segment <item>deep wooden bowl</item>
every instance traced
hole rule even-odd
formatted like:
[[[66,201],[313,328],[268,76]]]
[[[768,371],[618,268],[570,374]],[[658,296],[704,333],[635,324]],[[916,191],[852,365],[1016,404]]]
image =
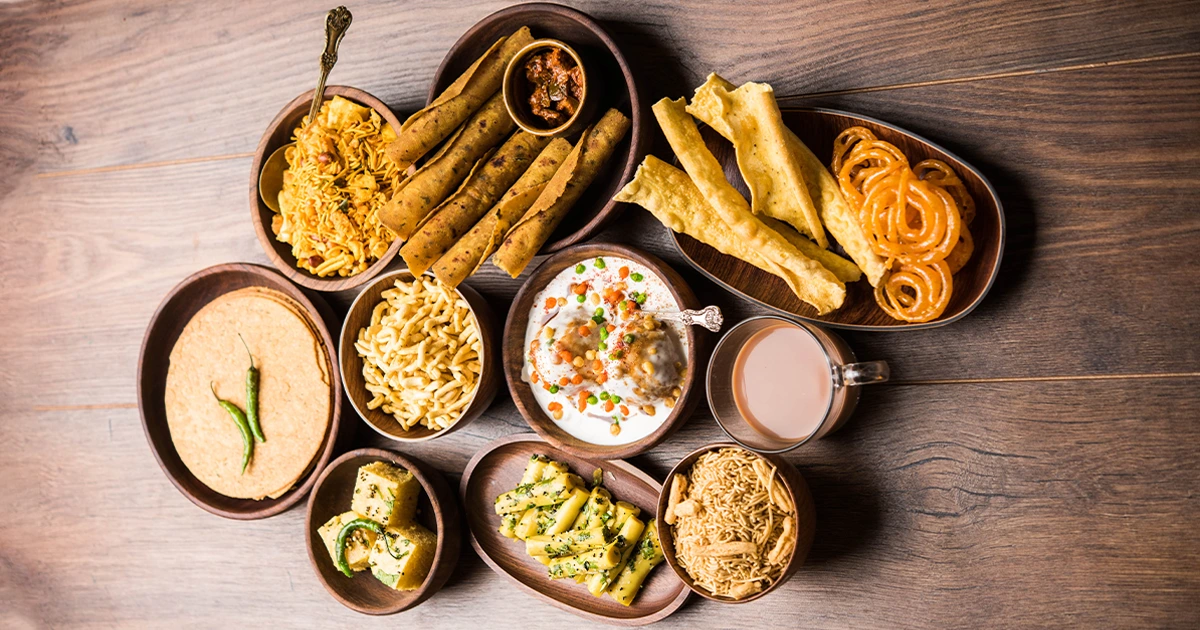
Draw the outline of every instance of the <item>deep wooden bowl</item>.
[[[815,531],[815,507],[808,485],[795,467],[779,455],[751,451],[733,443],[714,443],[702,447],[685,456],[669,473],[661,489],[657,504],[657,524],[666,562],[690,589],[705,598],[716,602],[736,604],[747,603],[766,596],[788,580],[801,566],[811,547]],[[671,483],[677,473],[685,475],[702,454],[726,447],[741,449],[767,460],[775,466],[792,497],[796,510],[797,541],[792,554],[780,578],[765,589],[751,596],[741,599],[717,596],[706,590],[696,586],[693,579],[677,562],[673,537],[673,526],[667,524],[664,519],[670,493]]]
[[[710,333],[694,326],[684,327],[688,345],[687,370],[680,399],[656,431],[638,441],[616,446],[599,445],[585,442],[569,434],[541,409],[535,398],[530,384],[522,380],[525,351],[525,335],[530,312],[536,295],[556,276],[565,269],[600,256],[615,256],[631,259],[648,267],[661,277],[681,309],[698,309],[699,305],[697,298],[681,276],[657,257],[626,246],[604,243],[595,243],[570,248],[548,258],[531,274],[512,302],[505,325],[503,337],[503,368],[508,387],[516,406],[531,428],[552,445],[575,456],[610,460],[627,458],[645,452],[662,442],[687,421],[702,394],[698,385],[700,362],[698,357],[705,357]]]
[[[416,606],[427,600],[445,584],[457,564],[462,542],[460,513],[454,493],[439,472],[418,460],[392,451],[373,448],[362,448],[342,454],[320,473],[308,503],[305,525],[308,556],[319,580],[333,597],[348,608],[364,614],[377,615],[393,614]],[[357,572],[353,578],[348,578],[336,568],[317,530],[332,517],[350,510],[356,474],[359,467],[376,461],[385,461],[410,471],[421,484],[424,491],[419,498],[417,522],[437,534],[437,549],[430,572],[420,587],[412,591],[397,591],[382,584],[367,571]]]
[[[476,320],[482,347],[480,382],[471,401],[458,421],[446,429],[437,431],[418,425],[405,432],[394,417],[380,409],[370,410],[367,405],[371,398],[365,387],[361,359],[354,346],[360,330],[369,325],[374,307],[381,301],[382,292],[393,287],[397,279],[411,282],[414,276],[404,268],[379,276],[356,297],[349,310],[340,332],[339,357],[343,387],[354,408],[369,426],[386,437],[403,442],[418,442],[449,434],[464,427],[484,412],[492,402],[500,384],[498,344],[494,316],[485,299],[465,283],[458,286],[458,293],[467,301]]]
[[[243,520],[259,519],[279,514],[299,502],[313,485],[316,471],[323,469],[337,449],[343,397],[337,386],[339,371],[333,340],[329,333],[328,324],[334,321],[334,314],[324,301],[299,289],[273,270],[255,264],[235,263],[213,266],[189,276],[169,292],[152,317],[144,337],[138,361],[138,405],[145,434],[157,461],[172,484],[192,502],[211,513],[227,518]],[[302,307],[326,353],[330,378],[331,417],[326,436],[309,472],[299,479],[296,486],[276,499],[251,500],[231,498],[215,492],[196,478],[181,460],[173,444],[166,418],[164,398],[170,353],[187,323],[204,306],[221,295],[247,287],[262,287],[283,293]]]
[[[897,146],[913,164],[925,159],[936,158],[948,163],[965,183],[977,206],[976,216],[970,227],[975,247],[971,259],[953,278],[953,292],[950,303],[942,316],[930,322],[909,323],[893,319],[881,310],[875,302],[872,288],[865,279],[848,285],[845,303],[841,308],[826,315],[818,315],[815,309],[799,300],[781,279],[734,257],[725,255],[685,235],[671,233],[679,250],[693,267],[730,291],[776,311],[830,327],[853,330],[879,331],[921,330],[945,325],[962,319],[982,301],[998,274],[1005,241],[1005,220],[1002,204],[988,180],[972,166],[943,148],[921,137],[879,120],[846,112],[826,109],[783,109],[784,123],[828,166],[831,160],[833,139],[843,130],[852,126],[865,126],[880,138]],[[732,145],[709,128],[703,128],[703,134],[710,149],[724,167],[727,179],[746,196],[748,192],[738,169]],[[844,254],[832,241],[833,250]]]
[[[589,238],[599,232],[607,222],[614,218],[622,206],[611,199],[632,177],[637,166],[648,149],[650,135],[645,128],[643,105],[629,63],[607,30],[588,15],[575,9],[552,3],[528,3],[505,8],[488,16],[473,26],[452,46],[436,72],[428,97],[430,103],[501,36],[509,35],[522,26],[529,26],[535,38],[550,38],[560,40],[572,46],[580,55],[587,67],[589,88],[596,118],[611,108],[616,108],[630,117],[631,130],[618,146],[609,161],[542,247],[540,254],[553,253]]]
[[[277,240],[270,226],[275,213],[260,198],[258,179],[264,163],[276,149],[291,142],[293,131],[309,111],[315,90],[309,90],[288,103],[269,124],[256,149],[250,173],[249,198],[252,220],[261,245],[275,267],[292,281],[310,289],[327,292],[346,290],[360,286],[383,271],[395,258],[401,246],[399,239],[395,240],[382,257],[361,273],[347,277],[334,276],[322,278],[298,267],[290,245]],[[326,101],[339,96],[373,109],[398,132],[401,122],[386,104],[365,91],[345,86],[327,86],[324,95]]]
[[[585,586],[570,580],[550,580],[545,566],[527,555],[523,541],[506,538],[497,531],[500,523],[493,507],[495,498],[517,486],[531,455],[541,454],[569,465],[572,471],[588,479],[596,467],[604,470],[604,486],[611,491],[614,499],[629,502],[642,510],[639,517],[648,522],[661,488],[659,482],[626,461],[603,461],[580,458],[552,447],[533,434],[521,434],[503,437],[483,446],[468,463],[460,483],[460,490],[473,548],[494,571],[513,582],[524,591],[556,607],[590,620],[625,626],[645,625],[665,618],[681,607],[691,593],[666,567],[655,567],[630,607],[626,607],[607,597],[599,598],[592,596]]]

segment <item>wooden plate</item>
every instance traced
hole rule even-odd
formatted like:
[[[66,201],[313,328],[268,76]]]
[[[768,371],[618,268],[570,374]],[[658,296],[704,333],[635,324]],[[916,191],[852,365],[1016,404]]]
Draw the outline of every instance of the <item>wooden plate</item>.
[[[361,329],[369,325],[374,308],[381,300],[382,292],[393,287],[397,278],[410,282],[414,276],[406,269],[400,269],[378,277],[357,296],[351,306],[341,330],[339,349],[339,357],[343,387],[354,408],[367,424],[384,436],[401,442],[418,442],[449,434],[467,425],[487,409],[495,397],[500,381],[496,328],[492,311],[482,296],[464,283],[459,285],[458,292],[468,303],[476,320],[482,345],[480,382],[473,398],[458,421],[446,429],[437,431],[419,425],[405,431],[393,416],[378,409],[369,409],[367,405],[370,399],[364,383],[361,360],[354,345]]]
[[[625,461],[603,461],[581,458],[555,448],[531,433],[504,437],[485,445],[468,463],[460,484],[460,491],[474,549],[494,571],[512,581],[523,590],[559,608],[590,620],[625,626],[645,625],[666,618],[686,602],[689,591],[671,572],[660,567],[654,569],[631,606],[625,607],[609,597],[598,598],[591,595],[585,586],[570,580],[550,580],[546,574],[546,567],[526,554],[523,541],[506,538],[498,532],[500,521],[493,508],[495,497],[516,487],[532,454],[541,454],[569,465],[572,471],[589,480],[596,467],[604,470],[604,486],[610,490],[615,500],[623,500],[641,508],[643,521],[650,516],[661,490],[660,484],[648,475]]]
[[[302,499],[313,485],[316,471],[322,470],[332,457],[339,432],[343,397],[337,386],[339,375],[335,347],[326,325],[335,319],[332,311],[320,298],[308,295],[274,271],[260,265],[237,263],[218,265],[198,272],[187,278],[169,292],[152,317],[141,347],[138,365],[138,404],[144,430],[152,451],[167,477],[187,498],[205,510],[227,518],[245,520],[264,518],[283,512]],[[182,462],[173,444],[166,418],[164,396],[170,353],[187,323],[204,306],[221,295],[247,287],[262,287],[283,293],[301,306],[318,335],[329,361],[331,417],[327,433],[310,471],[298,481],[295,487],[277,499],[252,500],[231,498],[217,493],[198,480]]]
[[[569,44],[582,56],[588,69],[589,82],[599,100],[595,104],[595,119],[614,106],[631,118],[631,129],[605,166],[541,249],[540,254],[552,253],[596,235],[622,208],[612,198],[632,176],[647,149],[650,139],[644,128],[643,106],[628,62],[611,36],[603,26],[581,11],[553,3],[528,3],[510,7],[489,15],[471,28],[453,45],[436,72],[428,97],[430,103],[500,37],[510,34],[522,26],[528,26],[535,38],[554,38]]]
[[[552,279],[565,269],[601,256],[615,256],[635,260],[659,274],[682,309],[698,309],[698,299],[680,275],[660,259],[632,248],[616,244],[596,243],[574,247],[549,257],[531,274],[512,302],[505,325],[503,339],[503,369],[510,393],[519,411],[531,428],[552,445],[578,457],[593,457],[603,459],[623,459],[645,452],[665,440],[688,419],[701,395],[697,381],[700,371],[698,357],[703,356],[711,333],[695,326],[684,327],[689,353],[680,400],[656,431],[638,441],[622,445],[608,446],[585,442],[561,429],[556,422],[541,409],[533,394],[530,384],[522,380],[525,352],[525,337],[529,314],[536,296]]]
[[[444,585],[456,566],[461,548],[461,518],[454,493],[439,472],[418,460],[392,451],[373,448],[363,448],[343,454],[325,468],[317,480],[309,501],[305,522],[308,556],[316,574],[326,589],[337,601],[357,612],[374,615],[394,614],[416,606],[428,599]],[[383,585],[367,571],[357,572],[353,578],[347,578],[335,566],[317,530],[331,518],[350,509],[356,474],[359,467],[376,461],[385,461],[410,471],[422,485],[424,491],[419,498],[417,522],[437,534],[437,550],[430,572],[420,587],[412,591],[398,591]]]
[[[731,256],[727,256],[688,236],[671,232],[677,247],[692,266],[730,291],[779,312],[831,327],[854,330],[918,330],[942,326],[963,318],[981,302],[993,283],[999,270],[1005,239],[1005,220],[1001,202],[987,179],[973,167],[956,156],[928,140],[882,121],[846,112],[824,109],[783,109],[783,120],[826,166],[830,163],[833,139],[843,130],[852,126],[862,126],[901,149],[912,164],[935,157],[948,163],[965,183],[977,206],[976,217],[969,227],[975,243],[974,253],[964,268],[954,275],[953,296],[942,317],[930,322],[912,324],[892,319],[876,305],[872,288],[865,278],[847,286],[846,302],[841,309],[825,315],[818,315],[815,309],[799,300],[781,279]],[[737,167],[733,146],[706,126],[703,134],[710,149],[724,167],[727,179],[745,195],[750,196]],[[831,246],[840,253],[844,253],[831,242]]]
[[[330,292],[345,290],[360,286],[384,270],[396,256],[401,246],[399,239],[394,241],[382,257],[357,275],[346,277],[334,276],[322,278],[298,267],[290,245],[277,240],[271,228],[271,222],[276,213],[260,199],[258,180],[264,161],[278,148],[292,141],[292,133],[301,120],[308,114],[315,90],[309,90],[288,103],[268,126],[256,149],[250,175],[249,198],[252,220],[261,245],[274,266],[292,281],[312,290]],[[360,105],[372,108],[394,129],[399,130],[401,122],[386,104],[365,91],[345,86],[327,86],[324,95],[326,100],[341,96]]]
[[[667,524],[664,519],[670,492],[670,482],[676,474],[686,474],[701,455],[714,450],[727,447],[747,450],[733,443],[716,443],[704,446],[685,456],[669,473],[663,486],[657,504],[657,523],[666,562],[689,588],[706,599],[723,603],[742,604],[764,597],[784,583],[801,567],[811,547],[815,531],[815,507],[808,485],[795,467],[780,455],[747,451],[767,460],[776,467],[796,507],[797,541],[792,555],[779,579],[765,589],[751,596],[738,600],[727,597],[719,597],[704,589],[696,586],[690,575],[677,563],[673,538],[673,526]]]

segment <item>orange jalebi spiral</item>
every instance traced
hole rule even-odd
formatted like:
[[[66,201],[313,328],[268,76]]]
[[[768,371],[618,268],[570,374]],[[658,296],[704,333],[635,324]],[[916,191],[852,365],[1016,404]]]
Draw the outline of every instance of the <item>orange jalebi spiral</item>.
[[[844,196],[858,212],[859,220],[877,254],[887,259],[893,270],[875,289],[876,302],[893,318],[911,322],[930,321],[941,316],[949,302],[952,289],[952,274],[963,267],[973,250],[973,241],[965,226],[967,209],[973,219],[974,203],[962,182],[949,166],[939,160],[926,160],[911,168],[904,154],[892,144],[877,139],[873,132],[863,127],[850,127],[835,138],[832,167]]]

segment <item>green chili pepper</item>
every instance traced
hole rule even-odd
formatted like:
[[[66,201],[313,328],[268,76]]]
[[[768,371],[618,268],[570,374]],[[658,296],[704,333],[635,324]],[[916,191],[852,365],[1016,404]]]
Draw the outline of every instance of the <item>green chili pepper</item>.
[[[261,429],[258,411],[258,400],[260,375],[259,370],[255,367],[253,355],[239,332],[239,336],[250,358],[250,365],[246,374],[246,417],[250,428],[255,438],[260,442],[266,441]]]
[[[338,569],[348,577],[353,577],[354,573],[349,566],[345,555],[346,551],[347,539],[354,530],[362,528],[370,530],[383,537],[384,547],[392,557],[398,560],[404,558],[409,552],[404,552],[398,555],[393,550],[382,525],[367,518],[358,518],[344,524],[339,531],[336,541],[335,551]]]
[[[247,467],[253,452],[254,439],[246,416],[237,406],[232,403],[222,399],[216,394],[214,385],[210,381],[210,388],[219,404],[232,418],[242,434],[243,442],[242,473],[244,473]]]

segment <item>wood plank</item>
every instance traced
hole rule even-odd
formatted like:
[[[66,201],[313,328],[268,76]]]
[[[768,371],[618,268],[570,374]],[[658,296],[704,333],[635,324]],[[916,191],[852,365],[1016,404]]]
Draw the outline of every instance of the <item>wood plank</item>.
[[[37,134],[38,171],[46,172],[251,152],[267,123],[284,104],[313,84],[321,41],[321,17],[329,6],[320,2],[289,3],[275,8],[227,0],[204,4],[103,0],[94,2],[39,3],[11,8],[0,42],[5,74],[22,82],[18,103],[35,118],[26,128]],[[649,97],[688,92],[710,71],[722,71],[732,80],[769,80],[782,95],[972,76],[989,73],[1200,51],[1200,18],[1187,0],[1144,3],[1104,0],[1081,6],[1046,0],[965,4],[948,0],[915,4],[860,1],[807,4],[778,0],[747,5],[710,0],[679,5],[664,1],[633,3],[605,0],[578,3],[580,8],[607,22],[633,59],[655,59],[639,68]],[[454,41],[477,20],[508,3],[492,0],[466,8],[450,0],[399,4],[375,0],[354,5],[355,19],[330,82],[364,88],[401,111],[410,112],[422,104],[435,67]]]
[[[1192,382],[1056,383],[894,387],[871,391],[854,422],[840,433],[788,456],[808,479],[817,504],[817,532],[810,563],[776,594],[742,608],[693,600],[662,627],[919,627],[1080,625],[1111,627],[1190,626],[1200,622],[1193,596],[1200,587],[1200,510],[1194,500],[1200,481],[1193,445],[1200,436],[1200,402]],[[445,590],[401,618],[365,618],[344,609],[323,591],[310,568],[302,541],[302,508],[265,521],[242,523],[211,517],[186,501],[162,476],[149,452],[135,410],[121,409],[57,413],[7,412],[0,438],[7,446],[0,470],[0,625],[123,627],[184,619],[195,625],[276,625],[287,619],[315,626],[516,627],[531,615],[548,624],[574,624],[573,617],[522,594],[490,571],[469,550]],[[434,464],[454,479],[474,451],[492,438],[526,429],[508,402],[460,433],[400,450]],[[659,478],[687,451],[720,438],[711,420],[701,414],[662,447],[633,461]],[[389,447],[364,429],[362,442]],[[62,553],[64,544],[91,551]]]

